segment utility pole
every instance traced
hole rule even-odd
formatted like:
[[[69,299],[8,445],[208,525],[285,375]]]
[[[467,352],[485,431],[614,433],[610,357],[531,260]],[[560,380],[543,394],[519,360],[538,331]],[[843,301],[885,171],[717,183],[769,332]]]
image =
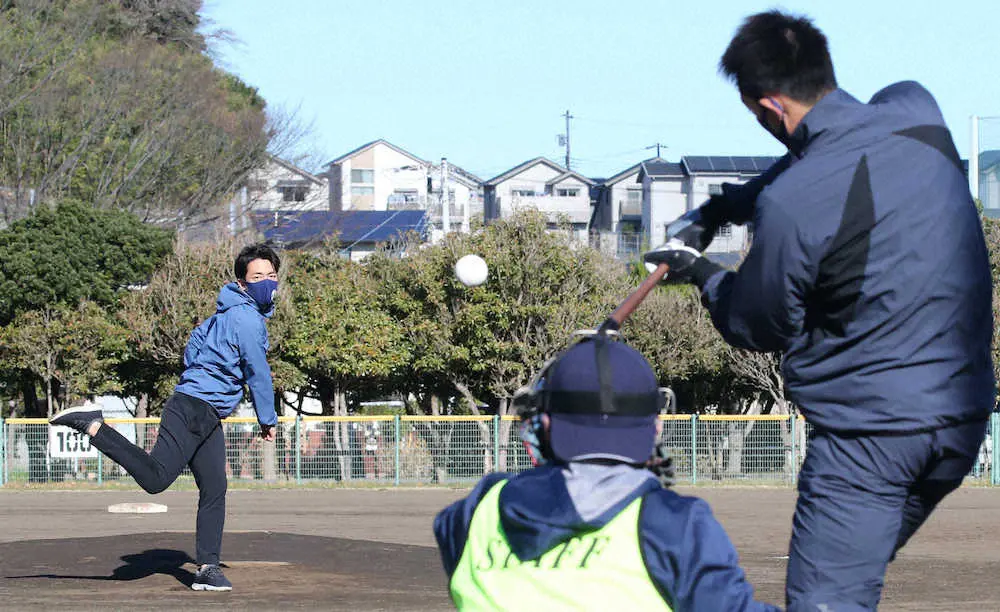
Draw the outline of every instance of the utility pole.
[[[667,148],[666,145],[662,145],[662,144],[658,142],[653,145],[644,148],[648,150],[655,148],[656,150],[656,156],[657,158],[661,157],[661,148]]]
[[[442,230],[446,236],[450,231],[449,204],[447,184],[448,169],[447,168],[447,159],[442,156],[440,168],[440,200],[442,208]]]
[[[565,122],[565,166],[568,171],[570,168],[570,121],[573,117],[567,109],[564,114]]]

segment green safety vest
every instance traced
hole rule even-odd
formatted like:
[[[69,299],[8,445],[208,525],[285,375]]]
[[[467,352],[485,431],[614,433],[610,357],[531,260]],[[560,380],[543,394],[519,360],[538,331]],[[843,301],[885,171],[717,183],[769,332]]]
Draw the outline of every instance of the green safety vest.
[[[459,610],[671,610],[651,579],[643,560],[638,532],[641,498],[636,499],[601,529],[577,536],[549,550],[536,560],[521,562],[511,550],[500,522],[499,497],[506,480],[492,487],[478,505],[473,514],[464,550],[450,582],[451,597]]]

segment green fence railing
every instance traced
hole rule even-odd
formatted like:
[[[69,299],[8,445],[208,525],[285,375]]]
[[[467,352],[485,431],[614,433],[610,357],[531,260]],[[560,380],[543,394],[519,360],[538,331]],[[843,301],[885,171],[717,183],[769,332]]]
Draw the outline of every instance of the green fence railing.
[[[515,417],[479,416],[387,416],[363,417],[280,417],[276,442],[263,442],[253,418],[231,418],[223,421],[227,447],[227,472],[233,481],[307,485],[311,483],[373,484],[383,486],[470,483],[493,471],[519,472],[531,466],[520,440]],[[661,437],[674,458],[678,482],[690,484],[765,484],[793,486],[807,449],[810,428],[801,417],[786,416],[665,415]],[[52,483],[86,482],[102,486],[118,483],[135,485],[121,467],[92,448],[87,437],[64,427],[50,427],[44,419],[11,418],[0,422],[0,486]],[[1000,473],[991,460],[998,452],[1000,419],[993,414],[986,443],[982,446],[968,481],[979,484],[1000,486]],[[155,443],[159,420],[153,419],[107,419],[107,423],[140,447],[150,450]]]

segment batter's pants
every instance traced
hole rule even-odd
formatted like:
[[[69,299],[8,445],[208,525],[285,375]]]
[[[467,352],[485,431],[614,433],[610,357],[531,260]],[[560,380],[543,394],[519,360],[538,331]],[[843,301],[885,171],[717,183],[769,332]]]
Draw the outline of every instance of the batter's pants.
[[[946,495],[958,487],[973,466],[986,430],[986,422],[978,422],[906,435],[856,435],[816,430],[811,434],[798,485],[799,495],[793,522],[786,587],[787,611],[848,612],[877,609],[887,565]]]

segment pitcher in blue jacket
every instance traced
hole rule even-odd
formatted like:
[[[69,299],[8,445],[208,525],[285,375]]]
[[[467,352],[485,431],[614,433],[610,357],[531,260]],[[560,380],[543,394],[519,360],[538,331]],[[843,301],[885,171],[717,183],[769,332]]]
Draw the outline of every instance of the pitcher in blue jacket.
[[[664,487],[649,466],[659,429],[658,413],[664,404],[651,366],[636,350],[600,335],[572,346],[536,376],[535,382],[515,399],[522,420],[521,437],[537,466],[519,475],[493,474],[483,479],[468,496],[440,512],[433,525],[454,603],[461,610],[639,610],[712,611],[775,610],[755,601],[729,538],[704,501],[680,495]],[[655,465],[662,474],[665,463]]]
[[[223,287],[218,297],[216,313],[197,327],[191,335],[184,354],[185,369],[173,394],[165,404],[155,445],[150,453],[134,445],[113,428],[103,424],[102,412],[78,408],[67,409],[51,418],[51,424],[68,426],[90,435],[92,444],[131,474],[142,488],[152,494],[163,492],[188,465],[199,488],[196,534],[196,558],[199,568],[192,585],[193,590],[229,591],[232,585],[219,568],[227,488],[225,439],[220,420],[231,414],[243,398],[245,385],[249,388],[263,440],[274,440],[277,421],[271,373],[266,357],[269,344],[265,322],[272,314],[280,261],[276,253],[266,245],[253,245],[243,249],[236,258],[234,266],[236,281]]]
[[[981,225],[955,145],[932,95],[914,81],[887,86],[864,104],[838,88],[825,37],[809,20],[773,11],[748,17],[721,58],[721,71],[737,84],[743,102],[763,127],[789,149],[787,154],[764,174],[744,185],[723,185],[723,192],[667,228],[675,242],[644,255],[648,265],[669,263],[668,281],[697,284],[715,326],[729,344],[751,350],[783,352],[782,370],[790,398],[814,427],[800,475],[792,534],[786,591],[789,610],[872,610],[878,605],[887,563],[972,468],[995,400],[991,353],[992,325],[990,267]],[[738,272],[725,271],[699,255],[719,226],[752,222],[753,243]]]

